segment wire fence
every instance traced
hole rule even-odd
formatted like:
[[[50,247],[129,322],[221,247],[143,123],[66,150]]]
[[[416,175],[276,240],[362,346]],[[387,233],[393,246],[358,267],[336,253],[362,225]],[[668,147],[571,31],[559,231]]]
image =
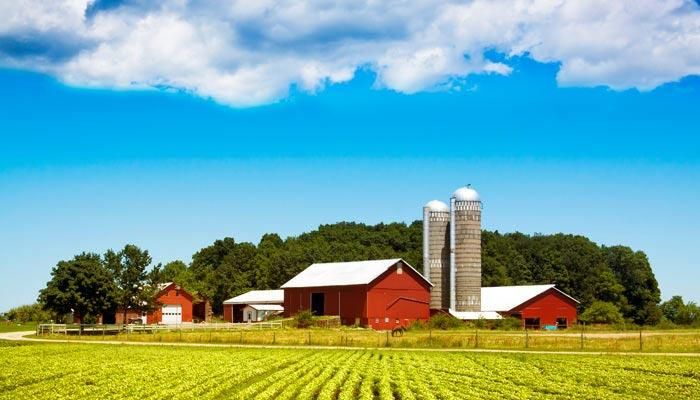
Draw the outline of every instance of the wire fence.
[[[268,345],[319,346],[334,346],[376,348],[386,347],[407,348],[504,349],[563,351],[637,352],[700,352],[700,330],[673,332],[643,331],[603,332],[571,329],[548,332],[527,330],[513,331],[495,331],[487,329],[469,329],[447,330],[417,329],[404,332],[378,331],[369,329],[342,327],[332,328],[315,327],[307,329],[286,328],[281,321],[252,323],[210,323],[167,325],[99,325],[45,324],[37,326],[37,334],[49,337],[68,337],[86,340],[121,340],[143,342],[169,342]]]

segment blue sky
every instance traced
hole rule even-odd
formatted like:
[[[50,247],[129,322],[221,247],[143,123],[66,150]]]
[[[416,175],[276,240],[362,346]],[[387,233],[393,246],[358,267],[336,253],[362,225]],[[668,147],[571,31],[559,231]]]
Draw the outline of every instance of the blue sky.
[[[448,2],[417,1],[410,4],[336,2],[332,6],[314,2],[176,2],[129,0],[28,0],[0,5],[0,310],[34,301],[56,262],[83,251],[103,252],[131,242],[150,250],[156,262],[190,258],[192,253],[224,235],[255,243],[263,233],[298,234],[335,221],[385,222],[421,219],[421,206],[432,198],[447,201],[454,188],[471,182],[484,198],[484,228],[505,232],[580,233],[603,245],[623,244],[648,253],[665,299],[675,294],[699,302],[700,273],[694,252],[700,223],[700,142],[698,124],[700,53],[700,6],[689,0],[554,3],[540,0]]]
[[[471,182],[481,193],[485,203],[484,227],[504,231],[584,234],[600,244],[625,244],[648,253],[665,298],[675,293],[696,301],[700,274],[694,254],[700,222],[700,140],[697,136],[697,114],[692,113],[700,98],[697,77],[648,92],[557,88],[554,78],[556,65],[544,65],[523,59],[514,64],[516,71],[511,77],[487,76],[471,78],[472,92],[406,95],[373,88],[370,72],[316,95],[299,93],[278,104],[238,110],[184,94],[153,91],[121,92],[69,88],[43,75],[13,70],[0,70],[0,130],[3,142],[0,152],[0,269],[0,309],[33,301],[56,262],[84,250],[101,252],[133,242],[151,251],[156,261],[188,260],[193,252],[223,236],[256,242],[265,231],[293,236],[323,223],[347,220],[371,223],[420,219],[422,205],[435,197],[446,201],[454,188]]]

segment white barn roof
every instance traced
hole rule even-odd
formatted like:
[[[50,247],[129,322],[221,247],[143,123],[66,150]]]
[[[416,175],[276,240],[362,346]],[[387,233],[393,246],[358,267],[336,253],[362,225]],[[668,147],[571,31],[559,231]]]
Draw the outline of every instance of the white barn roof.
[[[578,303],[578,301],[565,293],[556,288],[554,284],[546,285],[507,286],[493,287],[481,287],[481,307],[482,311],[489,311],[504,312],[509,311],[521,304],[543,293],[548,290],[553,288],[560,293]]]
[[[477,319],[495,320],[502,319],[502,316],[498,312],[492,311],[470,312],[460,312],[452,310],[449,310],[449,313],[455,317],[462,320],[479,320]]]
[[[399,257],[395,259],[360,261],[348,262],[322,263],[313,264],[280,287],[284,288],[318,287],[325,286],[343,286],[368,284],[385,272],[391,267],[401,261],[407,267],[413,270],[419,278],[432,286],[426,279],[411,266]]]
[[[284,301],[284,290],[253,290],[227,300],[222,304],[282,304]]]
[[[275,304],[249,304],[248,307],[250,307],[256,310],[261,311],[283,311],[284,309],[281,305]]]

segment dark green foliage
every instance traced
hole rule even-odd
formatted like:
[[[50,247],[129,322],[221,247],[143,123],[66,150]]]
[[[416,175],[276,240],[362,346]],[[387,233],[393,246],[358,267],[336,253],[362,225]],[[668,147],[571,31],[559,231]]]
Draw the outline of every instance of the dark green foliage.
[[[223,301],[252,289],[276,289],[314,262],[351,261],[384,258],[402,258],[419,270],[422,270],[422,224],[418,221],[409,226],[401,223],[370,225],[343,222],[331,225],[321,225],[318,230],[282,240],[277,234],[264,234],[257,246],[250,243],[237,243],[232,237],[216,241],[211,245],[202,249],[195,254],[190,268],[195,281],[199,286],[195,289],[211,298],[214,313],[221,314]]]
[[[373,259],[402,258],[422,272],[422,221],[415,221],[409,225],[400,223],[370,225],[346,222],[319,226],[317,230],[284,239],[275,233],[265,234],[257,245],[245,242],[239,243],[229,237],[219,240],[195,253],[189,266],[180,261],[172,262],[150,274],[150,280],[160,282],[175,281],[191,292],[210,298],[215,315],[221,314],[224,300],[252,289],[276,289],[311,264],[317,262],[352,261]],[[541,284],[555,283],[557,287],[580,301],[582,311],[597,301],[603,301],[616,305],[625,319],[640,324],[654,324],[661,320],[661,312],[658,306],[660,295],[657,283],[646,255],[623,246],[602,247],[582,236],[560,234],[531,236],[520,233],[502,234],[498,232],[484,231],[482,235],[482,286]],[[120,254],[131,248],[134,259],[125,265],[125,256],[109,251],[105,256],[105,262],[113,270],[150,261],[147,253],[127,246]],[[137,280],[142,281],[143,271],[138,268]]]
[[[295,327],[302,329],[311,327],[314,323],[314,316],[311,310],[303,310],[293,316],[295,323]]]
[[[52,319],[51,313],[43,309],[42,305],[38,303],[36,303],[29,305],[24,305],[13,308],[3,314],[3,317],[10,321],[17,323],[38,322],[44,322]]]
[[[587,308],[585,312],[580,315],[579,319],[584,322],[598,324],[614,324],[623,322],[623,318],[618,307],[614,304],[602,301],[595,301]]]
[[[147,250],[141,250],[138,246],[127,244],[119,253],[109,249],[105,254],[104,262],[107,269],[111,274],[114,285],[114,297],[117,305],[122,311],[125,322],[128,309],[149,312],[155,305],[155,295],[157,291],[157,281],[160,277],[160,271],[158,266],[153,271],[149,271],[152,260]]]
[[[673,296],[671,299],[661,304],[660,309],[664,317],[669,321],[677,325],[700,325],[700,308],[693,302],[684,303],[682,296]]]
[[[458,328],[464,326],[464,323],[460,320],[445,312],[441,312],[432,316],[428,322],[428,326],[433,329],[439,329],[444,330]]]
[[[518,330],[522,329],[522,322],[520,319],[512,317],[507,317],[500,320],[495,320],[493,326],[495,329],[508,330]]]
[[[598,300],[612,303],[621,310],[624,317],[638,324],[656,324],[660,318],[660,312],[657,305],[660,299],[660,291],[646,255],[639,251],[635,252],[625,246],[602,247],[581,236],[560,234],[531,236],[518,233],[505,234],[484,231],[482,237],[482,286],[489,286],[555,283],[558,288],[578,299],[584,309]]]
[[[45,308],[58,314],[70,314],[72,311],[80,323],[88,315],[95,316],[112,309],[116,303],[114,298],[115,288],[110,273],[103,265],[101,257],[97,254],[91,253],[83,253],[67,261],[60,261],[52,272],[52,278],[47,284],[46,288],[42,289],[39,294],[39,301]]]

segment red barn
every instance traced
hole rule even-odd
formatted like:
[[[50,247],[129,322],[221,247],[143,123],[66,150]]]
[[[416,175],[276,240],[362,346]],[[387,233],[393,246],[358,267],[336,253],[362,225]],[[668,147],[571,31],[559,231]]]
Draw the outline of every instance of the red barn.
[[[317,315],[329,315],[340,316],[341,323],[347,325],[357,324],[377,329],[389,329],[399,326],[405,326],[416,320],[427,320],[429,316],[430,289],[433,285],[406,262],[400,259],[313,264],[282,286],[284,290],[284,316],[291,316],[302,310],[310,310]]]
[[[159,290],[156,296],[156,309],[148,314],[142,314],[134,310],[127,310],[127,323],[140,318],[143,323],[154,324],[158,323],[167,324],[172,324],[189,323],[193,322],[193,314],[195,298],[189,293],[174,282],[170,282],[159,285]],[[118,310],[115,317],[117,323],[123,323],[123,312]]]
[[[546,326],[556,327],[562,329],[572,326],[576,322],[578,301],[572,297],[558,289],[552,284],[547,285],[509,286],[481,288],[482,304],[482,312],[496,312],[503,316],[515,317],[521,320],[525,328],[532,329],[539,329]]]

